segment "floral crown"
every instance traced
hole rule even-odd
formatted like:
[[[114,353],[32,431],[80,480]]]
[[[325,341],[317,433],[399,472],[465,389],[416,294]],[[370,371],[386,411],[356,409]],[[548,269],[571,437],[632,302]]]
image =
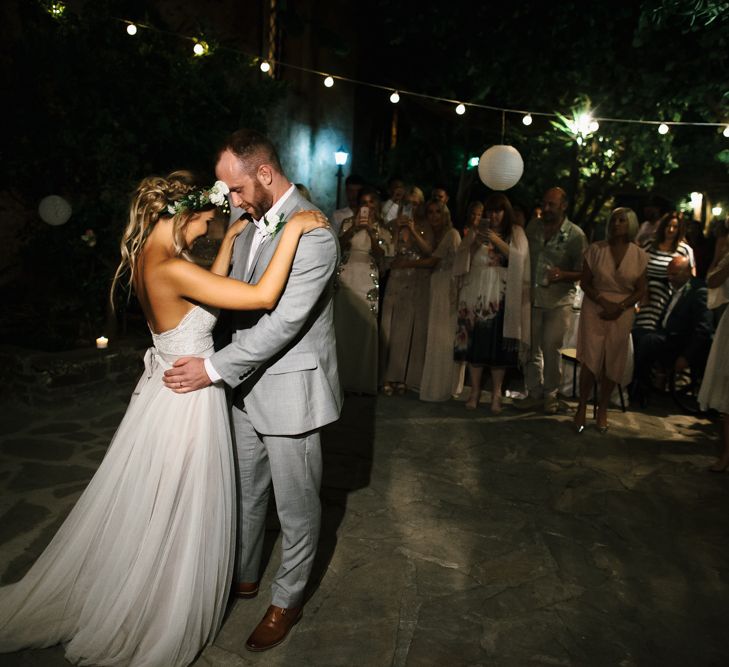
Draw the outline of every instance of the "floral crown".
[[[228,200],[226,196],[229,192],[228,186],[222,181],[218,180],[211,188],[193,188],[180,199],[175,201],[167,206],[167,212],[171,215],[175,215],[183,210],[196,211],[200,211],[211,205],[218,207],[224,214],[230,214],[230,209]]]

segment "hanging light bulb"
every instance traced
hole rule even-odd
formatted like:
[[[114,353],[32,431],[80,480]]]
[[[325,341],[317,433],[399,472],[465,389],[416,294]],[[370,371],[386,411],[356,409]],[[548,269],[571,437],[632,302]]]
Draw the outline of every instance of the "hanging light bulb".
[[[390,96],[390,99],[389,97],[391,103],[396,104],[400,101],[400,97],[398,92],[394,91]]]
[[[126,28],[126,33],[127,31],[128,35],[132,36],[136,35],[138,30],[136,25],[133,23],[129,23]]]
[[[533,120],[532,115],[528,113],[522,117],[522,122],[525,126],[529,126],[532,124]]]
[[[724,129],[722,134],[724,135],[722,136],[729,138],[729,125],[727,125]]]
[[[658,132],[659,134],[664,135],[668,133],[669,132],[669,128],[667,124],[663,123],[661,123],[658,128]]]
[[[333,87],[334,83],[334,80],[332,76],[326,76],[323,82],[325,87],[329,88]]]
[[[458,115],[462,115],[466,113],[466,108],[464,104],[463,103],[459,103],[456,107],[455,111]]]
[[[209,54],[209,46],[206,41],[200,40],[195,40],[195,44],[193,48],[193,52],[195,56],[201,56]]]
[[[594,133],[598,131],[599,129],[599,124],[597,121],[593,120],[589,123],[588,128],[590,133]]]
[[[261,62],[259,67],[262,72],[266,73],[270,72],[271,68],[271,66],[269,62],[265,60],[261,61]]]

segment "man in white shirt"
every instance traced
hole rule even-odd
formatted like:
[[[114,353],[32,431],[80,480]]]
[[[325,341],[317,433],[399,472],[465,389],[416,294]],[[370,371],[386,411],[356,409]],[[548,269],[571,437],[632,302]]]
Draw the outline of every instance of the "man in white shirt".
[[[389,198],[382,204],[381,215],[386,224],[398,217],[405,193],[405,183],[399,178],[393,177],[388,180],[387,187]]]
[[[344,220],[354,215],[356,210],[359,193],[365,184],[363,179],[356,174],[352,174],[345,179],[345,194],[347,202],[347,206],[335,210],[332,216],[331,225],[336,234],[338,235]]]

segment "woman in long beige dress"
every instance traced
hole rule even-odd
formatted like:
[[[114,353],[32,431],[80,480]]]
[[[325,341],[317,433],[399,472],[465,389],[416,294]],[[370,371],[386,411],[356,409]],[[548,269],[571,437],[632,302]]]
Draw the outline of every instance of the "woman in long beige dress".
[[[341,385],[345,391],[375,395],[378,387],[378,324],[379,278],[384,257],[391,255],[391,236],[380,216],[380,199],[376,190],[365,186],[358,195],[358,209],[355,215],[343,221],[339,239],[342,252],[342,261],[338,272],[337,289],[334,303],[338,366]]]
[[[420,388],[420,399],[426,401],[448,401],[459,386],[460,366],[454,361],[452,351],[453,337],[456,321],[456,284],[453,275],[453,265],[456,252],[461,240],[460,235],[453,227],[447,206],[443,202],[431,201],[426,206],[426,220],[433,233],[433,245],[435,249],[430,257],[414,260],[403,258],[396,258],[393,268],[433,268],[430,276],[429,307],[427,313],[427,337],[425,360]]]
[[[600,379],[597,426],[602,433],[607,429],[607,414],[609,399],[616,383],[621,381],[629,350],[629,340],[635,313],[634,307],[646,292],[646,269],[648,262],[648,255],[633,242],[638,229],[637,215],[630,208],[616,208],[610,215],[607,240],[593,243],[586,249],[581,285],[585,294],[580,315],[577,339],[577,357],[581,365],[580,394],[574,425],[577,433],[583,432],[585,426],[587,401],[597,378]]]
[[[383,303],[381,323],[381,356],[384,382],[383,391],[386,395],[404,394],[408,388],[419,389],[422,377],[427,335],[427,316],[429,303],[430,267],[412,266],[398,268],[396,261],[398,257],[407,261],[419,260],[432,254],[432,232],[426,220],[421,218],[416,211],[412,217],[402,216],[394,220],[396,233],[394,237],[395,254]]]

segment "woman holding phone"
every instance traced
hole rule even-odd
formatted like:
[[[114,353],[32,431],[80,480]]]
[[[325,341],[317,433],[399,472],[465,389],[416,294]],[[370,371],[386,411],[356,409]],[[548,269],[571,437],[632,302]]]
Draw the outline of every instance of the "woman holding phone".
[[[392,253],[392,238],[380,215],[380,196],[374,188],[364,187],[358,195],[358,208],[355,215],[343,221],[340,236],[342,260],[338,273],[337,290],[335,298],[335,325],[340,381],[344,390],[356,393],[376,394],[378,385],[378,323],[379,277],[384,258]]]

